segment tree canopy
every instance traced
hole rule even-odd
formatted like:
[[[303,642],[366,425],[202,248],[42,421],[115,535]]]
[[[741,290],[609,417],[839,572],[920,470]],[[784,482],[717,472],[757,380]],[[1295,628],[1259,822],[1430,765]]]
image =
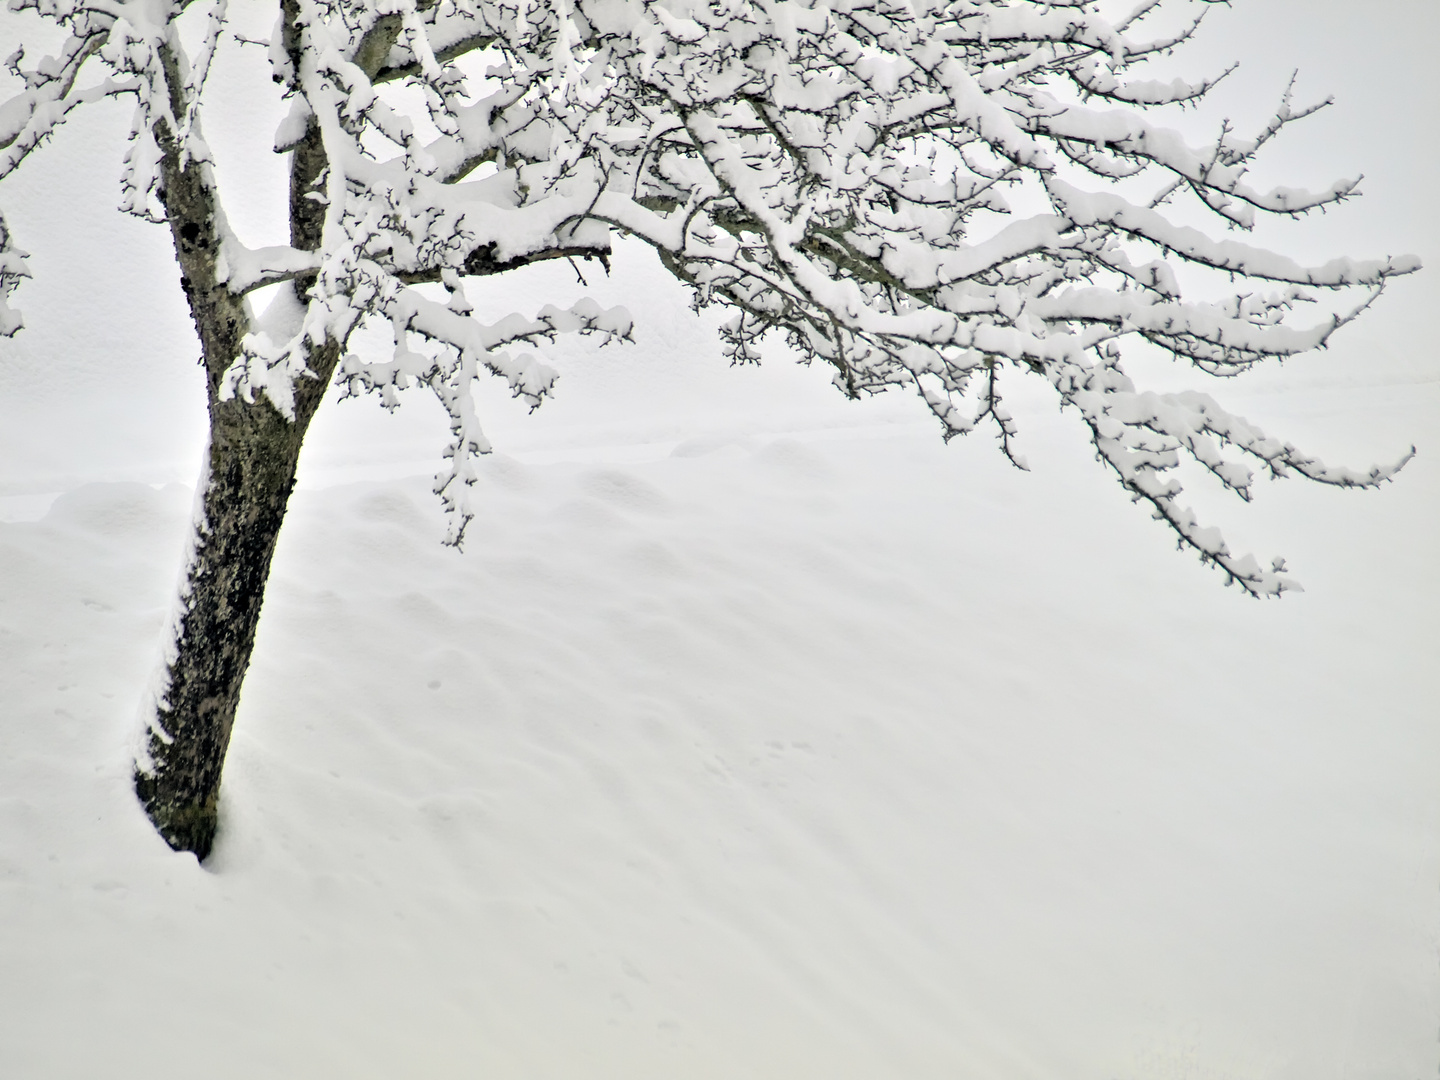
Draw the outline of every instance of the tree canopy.
[[[318,343],[344,343],[364,320],[388,320],[396,343],[391,357],[343,355],[335,378],[392,406],[398,387],[429,385],[450,413],[453,439],[437,486],[451,515],[450,543],[463,540],[474,455],[489,450],[470,393],[475,374],[487,368],[533,405],[548,394],[556,373],[515,348],[568,330],[626,337],[630,315],[587,303],[484,324],[471,317],[463,280],[554,257],[605,257],[616,230],[644,239],[701,304],[729,308],[723,347],[735,361],[757,360],[761,337],[777,332],[805,359],[833,366],[835,384],[851,397],[900,386],[920,394],[948,438],[988,424],[1019,466],[1002,389],[1012,376],[1044,378],[1087,428],[1100,461],[1190,548],[1253,594],[1278,594],[1293,583],[1228,546],[1183,504],[1175,466],[1191,458],[1242,499],[1250,499],[1255,469],[1343,486],[1374,486],[1404,464],[1361,470],[1331,467],[1229,413],[1205,392],[1147,393],[1125,374],[1126,349],[1146,342],[1214,376],[1317,348],[1374,300],[1390,277],[1417,269],[1416,259],[1339,259],[1314,267],[1195,225],[1202,218],[1242,237],[1262,214],[1296,217],[1353,195],[1351,179],[1316,192],[1251,186],[1252,161],[1289,124],[1315,111],[1284,98],[1263,130],[1243,134],[1222,123],[1212,143],[1194,145],[1153,118],[1158,108],[1198,103],[1225,73],[1198,82],[1150,77],[1152,62],[1189,38],[1205,11],[1170,33],[1145,32],[1159,0],[1112,21],[1092,2],[801,0],[284,0],[268,47],[274,80],[291,105],[274,150],[294,155],[291,247],[248,249],[226,224],[201,124],[207,71],[227,24],[227,4],[13,0],[69,31],[63,50],[27,68],[23,48],[8,61],[26,88],[0,110],[0,178],[13,169],[79,104],[123,94],[137,101],[122,183],[125,211],[163,221],[188,164],[215,236],[191,255],[234,299],[285,278],[303,283],[258,314],[241,304],[236,353],[211,374],[221,395],[263,396],[291,416],[296,382],[315,376]],[[19,251],[1,231],[0,290],[8,294],[24,270]],[[0,330],[15,332],[19,315],[3,309]],[[1327,310],[1322,294],[1354,294]]]

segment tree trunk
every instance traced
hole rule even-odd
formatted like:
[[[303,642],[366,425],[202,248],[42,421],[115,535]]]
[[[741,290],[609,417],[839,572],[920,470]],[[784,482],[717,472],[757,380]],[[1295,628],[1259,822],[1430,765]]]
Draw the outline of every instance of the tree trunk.
[[[147,706],[148,722],[134,775],[136,793],[155,827],[174,850],[189,850],[203,860],[209,853],[216,829],[219,785],[243,682],[251,657],[271,562],[294,482],[304,435],[323,397],[341,350],[331,342],[311,351],[310,364],[317,377],[300,379],[295,388],[294,419],[287,419],[263,396],[251,403],[237,397],[218,401],[218,385],[211,381],[210,432],[190,547],[159,684]]]
[[[243,681],[250,661],[271,562],[294,482],[302,441],[338,362],[342,344],[329,340],[310,347],[307,362],[312,378],[300,378],[294,388],[293,418],[285,418],[265,396],[252,401],[222,395],[224,373],[239,354],[250,320],[244,303],[217,275],[219,204],[208,162],[186,153],[164,119],[153,130],[162,153],[159,198],[164,204],[185,292],[200,341],[207,384],[210,430],[190,548],[157,687],[144,707],[146,727],[135,763],[134,788],[153,825],[174,850],[189,850],[203,860],[211,849],[216,829],[220,781]],[[303,250],[318,249],[324,224],[324,207],[308,196],[322,180],[326,164],[321,133],[315,121],[291,155],[291,245]],[[174,117],[188,116],[184,73],[168,45],[161,47]],[[299,70],[298,5],[284,0],[284,46]],[[301,308],[315,278],[310,274],[291,283]],[[393,42],[399,26],[384,31]]]
[[[172,848],[207,857],[216,832],[219,786],[242,685],[250,661],[271,562],[294,482],[302,441],[343,352],[343,342],[330,339],[308,347],[308,373],[293,386],[293,418],[287,419],[263,396],[252,402],[221,395],[225,372],[238,355],[250,322],[244,303],[217,276],[219,202],[208,163],[185,153],[163,119],[153,130],[162,153],[160,190],[207,374],[210,434],[189,555],[167,643],[169,647],[145,720],[147,725],[135,765],[134,788],[152,823]],[[291,152],[289,212],[292,247],[311,252],[321,247],[326,205],[313,196],[323,188],[327,165],[321,129],[313,117],[305,134]],[[372,77],[402,30],[400,16],[385,16],[367,34],[356,55]],[[300,10],[296,0],[282,0],[282,45],[295,72],[301,70]],[[161,47],[174,117],[188,116],[184,74],[168,45]],[[316,278],[310,273],[290,283],[302,310]]]
[[[193,851],[201,860],[208,855],[214,837],[219,786],[241,688],[251,655],[272,557],[294,480],[304,430],[262,399],[252,405],[235,398],[215,408],[188,564],[172,629],[174,637],[135,776],[136,791],[153,823],[173,849]]]

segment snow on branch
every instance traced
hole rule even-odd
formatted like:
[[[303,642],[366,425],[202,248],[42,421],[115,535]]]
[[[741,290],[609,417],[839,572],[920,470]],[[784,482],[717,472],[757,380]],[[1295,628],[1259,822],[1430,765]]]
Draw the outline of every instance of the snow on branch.
[[[32,68],[24,68],[25,51],[23,45],[15,49],[4,62],[8,71],[23,82],[25,90],[0,105],[0,179],[9,174],[55,130],[78,105],[123,89],[112,84],[103,85],[98,94],[93,90],[75,93],[75,82],[82,67],[105,43],[108,30],[105,20],[77,19],[75,30],[62,48],[59,56],[45,56]]]
[[[19,312],[9,307],[7,301],[22,278],[31,276],[26,266],[27,254],[14,246],[4,218],[0,216],[0,336],[11,337],[23,327],[23,320]]]
[[[1267,214],[1294,217],[1353,198],[1358,180],[1342,179],[1317,191],[1251,185],[1253,162],[1288,126],[1324,105],[1294,108],[1288,88],[1267,125],[1243,139],[1223,123],[1213,144],[1195,146],[1159,120],[1161,106],[1199,108],[1230,67],[1198,80],[1177,80],[1159,66],[1204,17],[1148,38],[1145,27],[1167,0],[1143,0],[1117,21],[1096,0],[956,0],[947,4],[811,0],[284,0],[269,49],[274,81],[291,105],[273,147],[292,156],[291,246],[248,250],[226,226],[199,123],[205,78],[227,17],[225,0],[211,0],[197,57],[188,60],[175,27],[182,3],[18,0],[71,32],[63,54],[24,72],[25,93],[0,108],[1,178],[85,96],[133,92],[138,104],[125,176],[126,209],[175,222],[161,187],[185,173],[214,209],[196,227],[216,245],[206,274],[237,297],[271,282],[291,281],[214,374],[224,394],[264,395],[289,416],[301,381],[332,371],[351,392],[373,392],[392,408],[403,385],[428,385],[451,416],[449,464],[437,484],[460,542],[474,455],[487,449],[469,390],[475,376],[489,370],[534,407],[548,394],[555,373],[512,350],[570,331],[625,338],[629,317],[583,305],[484,324],[474,320],[462,281],[553,258],[606,258],[613,230],[641,238],[702,305],[729,308],[721,345],[737,363],[756,360],[766,335],[777,334],[851,397],[898,388],[920,395],[948,438],[986,426],[1017,465],[1021,434],[1000,393],[1008,378],[1043,378],[1088,429],[1099,460],[1189,548],[1255,595],[1275,595],[1293,583],[1230,549],[1183,506],[1174,466],[1190,459],[1243,500],[1253,493],[1248,465],[1344,486],[1375,487],[1398,469],[1333,470],[1229,414],[1204,392],[1155,396],[1131,385],[1122,365],[1129,346],[1157,344],[1205,378],[1317,348],[1377,299],[1390,279],[1419,269],[1415,257],[1337,258],[1315,266],[1221,235]],[[396,350],[385,360],[359,358],[346,343],[368,321],[390,325]],[[98,90],[75,91],[77,71],[91,57],[108,67]],[[2,296],[24,270],[17,254],[0,264]]]
[[[217,282],[226,284],[232,293],[239,296],[271,284],[292,279],[318,269],[321,263],[315,253],[299,250],[288,246],[272,246],[253,250],[244,247],[233,235],[227,233],[222,240],[216,271]]]
[[[558,373],[528,354],[513,355],[504,349],[513,345],[535,345],[563,333],[598,334],[605,341],[630,338],[632,319],[624,308],[603,309],[592,300],[582,300],[565,310],[547,304],[532,320],[513,314],[489,325],[468,317],[471,309],[458,274],[449,271],[443,280],[451,299],[444,305],[410,288],[397,293],[388,306],[396,350],[388,361],[366,360],[355,354],[346,354],[336,375],[349,396],[376,392],[387,409],[399,406],[398,391],[417,385],[428,386],[449,414],[452,437],[444,453],[448,464],[435,480],[449,524],[446,543],[459,547],[474,513],[469,500],[469,489],[476,479],[474,457],[492,450],[476,414],[472,385],[482,368],[505,379],[514,395],[537,408],[553,387]],[[411,334],[430,348],[418,352],[411,348]]]

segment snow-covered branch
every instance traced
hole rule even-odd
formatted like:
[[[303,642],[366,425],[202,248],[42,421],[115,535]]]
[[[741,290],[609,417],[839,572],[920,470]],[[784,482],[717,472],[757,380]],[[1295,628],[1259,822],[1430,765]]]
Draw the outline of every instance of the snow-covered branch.
[[[1203,374],[1224,375],[1322,346],[1418,260],[1339,258],[1314,265],[1220,235],[1266,214],[1296,217],[1354,196],[1358,180],[1342,179],[1315,192],[1251,184],[1254,161],[1287,127],[1325,104],[1295,108],[1288,88],[1268,123],[1248,138],[1223,125],[1213,144],[1195,145],[1157,119],[1159,106],[1199,107],[1230,67],[1198,80],[1178,80],[1157,67],[1200,23],[1146,36],[1162,0],[1144,0],[1118,21],[1091,0],[962,0],[946,4],[668,0],[283,0],[269,50],[275,82],[291,104],[273,144],[292,161],[291,246],[249,251],[226,225],[199,122],[206,75],[228,14],[224,0],[207,9],[198,56],[187,60],[174,27],[181,4],[21,0],[71,32],[62,55],[23,73],[26,91],[0,110],[0,177],[87,95],[133,92],[139,101],[124,180],[126,209],[171,221],[192,288],[222,289],[233,299],[265,284],[291,280],[293,296],[214,347],[229,352],[211,371],[217,393],[269,399],[288,417],[301,383],[329,373],[392,404],[401,385],[429,385],[451,412],[451,464],[440,486],[462,534],[468,453],[485,450],[468,382],[487,369],[537,405],[553,377],[504,353],[495,328],[471,319],[460,281],[554,258],[606,258],[614,229],[642,238],[702,304],[733,308],[721,342],[737,362],[756,359],[763,336],[778,332],[806,360],[831,366],[837,387],[851,396],[902,387],[919,394],[949,437],[993,424],[1005,454],[1018,463],[1018,430],[999,392],[1005,378],[1044,378],[1083,419],[1101,460],[1190,547],[1255,593],[1277,593],[1285,580],[1251,566],[1180,508],[1174,463],[1191,458],[1242,499],[1251,497],[1248,476],[1216,449],[1233,445],[1277,475],[1372,487],[1390,470],[1333,471],[1255,431],[1208,397],[1144,395],[1122,370],[1127,343],[1156,344]],[[517,321],[512,344],[571,330],[625,336],[619,320],[572,313]],[[397,353],[381,363],[348,354],[349,335],[371,319],[393,326]],[[75,74],[91,56],[109,66],[107,82],[79,92]],[[16,253],[0,265],[2,296],[24,271]]]

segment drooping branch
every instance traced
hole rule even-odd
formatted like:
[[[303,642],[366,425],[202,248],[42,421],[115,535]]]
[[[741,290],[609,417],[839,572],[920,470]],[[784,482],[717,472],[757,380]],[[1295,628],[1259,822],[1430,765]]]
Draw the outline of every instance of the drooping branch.
[[[1285,128],[1324,105],[1292,106],[1293,80],[1266,126],[1245,139],[1224,125],[1214,142],[1197,146],[1157,121],[1156,106],[1198,107],[1233,67],[1199,79],[1156,77],[1154,63],[1190,39],[1205,11],[1168,32],[1144,32],[1162,0],[1145,0],[1116,21],[1089,0],[931,5],[615,5],[595,0],[543,6],[521,1],[283,0],[274,75],[293,105],[275,147],[291,155],[290,246],[249,252],[228,231],[215,203],[216,281],[236,294],[289,279],[295,308],[245,336],[222,392],[269,396],[288,416],[298,386],[311,397],[335,369],[350,333],[368,319],[397,325],[397,371],[437,392],[456,425],[455,466],[484,441],[467,395],[473,372],[496,371],[539,401],[549,385],[475,352],[475,339],[447,317],[422,332],[410,324],[417,286],[443,285],[457,320],[468,308],[460,282],[559,258],[607,258],[612,230],[643,239],[702,304],[734,309],[721,343],[735,361],[754,361],[763,335],[779,332],[802,358],[834,367],[836,385],[850,396],[901,386],[920,395],[950,437],[994,421],[1006,456],[1018,461],[1018,436],[999,396],[1004,378],[1046,377],[1069,409],[1087,380],[1121,378],[1125,343],[1156,345],[1206,374],[1228,374],[1323,345],[1417,261],[1338,259],[1312,266],[1196,226],[1197,207],[1221,230],[1249,229],[1262,214],[1296,217],[1352,197],[1355,179],[1308,192],[1251,185],[1254,162]],[[1106,409],[1086,416],[1101,459],[1194,549],[1238,577],[1240,567],[1177,511],[1169,453],[1195,461],[1241,498],[1250,491],[1206,446],[1234,426],[1208,405],[1196,438],[1166,428],[1127,397],[1142,392],[1106,384]],[[136,139],[132,203],[141,208],[149,125]],[[189,133],[190,104],[171,103],[184,155],[205,151]],[[1219,287],[1204,293],[1189,286],[1197,272]],[[374,387],[396,388],[376,360]],[[1361,469],[1347,476],[1361,485],[1380,482]]]

